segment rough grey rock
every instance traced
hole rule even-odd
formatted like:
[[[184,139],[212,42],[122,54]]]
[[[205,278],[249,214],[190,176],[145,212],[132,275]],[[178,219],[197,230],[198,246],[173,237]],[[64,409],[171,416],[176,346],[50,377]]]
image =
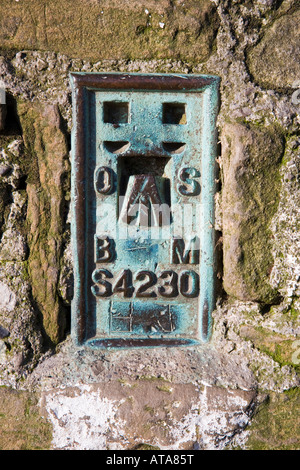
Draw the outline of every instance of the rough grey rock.
[[[10,333],[9,332],[6,328],[3,328],[0,324],[0,339],[3,339],[9,336]]]
[[[300,72],[300,63],[299,30],[300,12],[296,10],[277,19],[266,31],[262,38],[258,43],[251,51],[249,55],[250,72],[252,73],[256,81],[266,88],[272,88],[279,89],[291,87],[299,80]]]
[[[7,176],[10,172],[12,169],[13,168],[9,165],[1,164],[0,167],[0,176]]]

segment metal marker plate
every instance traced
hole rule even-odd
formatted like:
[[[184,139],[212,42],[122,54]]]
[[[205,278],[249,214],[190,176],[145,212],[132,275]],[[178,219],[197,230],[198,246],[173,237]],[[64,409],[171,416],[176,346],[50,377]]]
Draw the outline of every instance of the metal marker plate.
[[[214,265],[214,211],[216,136],[215,125],[218,103],[218,76],[102,73],[98,74],[71,73],[73,96],[72,169],[72,244],[73,248],[75,289],[72,307],[72,331],[77,343],[98,347],[169,346],[190,344],[209,340],[211,325],[211,313],[214,307],[215,272]]]

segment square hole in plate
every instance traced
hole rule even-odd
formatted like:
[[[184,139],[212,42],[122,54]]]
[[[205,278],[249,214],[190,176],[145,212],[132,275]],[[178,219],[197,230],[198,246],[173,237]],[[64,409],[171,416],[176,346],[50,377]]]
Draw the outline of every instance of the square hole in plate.
[[[129,103],[127,102],[109,101],[111,102],[104,102],[103,105],[103,111],[104,109],[103,118],[105,123],[110,123],[114,124],[127,123],[129,122]]]
[[[186,105],[183,103],[163,103],[163,111],[162,122],[165,124],[185,124],[187,123],[186,116]]]

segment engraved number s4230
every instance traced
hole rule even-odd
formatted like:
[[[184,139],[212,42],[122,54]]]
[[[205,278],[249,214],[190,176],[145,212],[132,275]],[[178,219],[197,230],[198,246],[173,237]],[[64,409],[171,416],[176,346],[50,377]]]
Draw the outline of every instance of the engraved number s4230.
[[[128,298],[133,296],[134,291],[137,298],[156,298],[158,295],[162,297],[169,298],[176,297],[180,294],[188,298],[198,297],[200,288],[199,281],[199,276],[194,270],[185,270],[179,273],[179,274],[172,270],[163,271],[157,276],[154,272],[143,270],[136,273],[135,278],[136,286],[133,285],[133,275],[130,269],[123,270],[113,282],[113,274],[106,269],[95,269],[92,275],[92,280],[94,284],[91,288],[92,293],[97,297],[108,297],[114,294],[123,294],[123,296]]]

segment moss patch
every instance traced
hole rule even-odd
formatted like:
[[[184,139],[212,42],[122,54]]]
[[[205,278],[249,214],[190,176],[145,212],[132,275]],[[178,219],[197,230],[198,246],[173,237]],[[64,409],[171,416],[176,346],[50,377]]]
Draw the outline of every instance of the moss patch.
[[[38,0],[23,0],[19,2],[12,0],[2,0],[0,6],[0,42],[3,49],[11,49],[44,50],[58,52],[74,57],[80,57],[93,60],[108,59],[156,58],[169,57],[183,59],[191,59],[200,62],[207,59],[212,49],[219,23],[216,7],[208,0],[186,0],[183,5],[179,0],[172,1],[164,0],[157,1],[119,0],[104,0],[100,2],[93,0],[49,0],[45,3]]]
[[[250,435],[245,446],[247,450],[299,450],[300,446],[299,419],[300,389],[292,389],[281,394],[277,394],[273,392],[270,393],[265,401],[258,409],[249,428]]]
[[[224,173],[223,196],[223,225],[224,247],[224,282],[225,290],[230,294],[238,298],[257,301],[269,304],[278,300],[278,292],[268,283],[274,262],[272,251],[273,237],[270,227],[272,219],[278,208],[281,186],[280,171],[285,145],[283,135],[279,126],[273,125],[262,127],[251,125],[236,124],[225,126],[223,139]]]
[[[287,365],[296,366],[293,362],[293,354],[295,350],[294,344],[295,342],[295,338],[289,338],[282,334],[276,333],[272,331],[265,328],[259,327],[253,327],[244,325],[240,329],[240,335],[244,338],[251,341],[256,348],[270,356],[275,361],[282,366]]]
[[[150,450],[148,451],[160,450],[160,448],[159,447],[144,443],[140,444],[139,444],[132,450]]]
[[[11,194],[8,185],[0,181],[0,238],[1,236],[1,229],[5,220],[6,210],[7,205],[11,202]]]
[[[21,392],[9,389],[5,387],[0,387],[0,450],[45,450],[50,448],[52,436],[52,432],[51,425],[39,414],[38,400],[37,396],[28,392]]]
[[[27,215],[29,254],[28,264],[34,300],[42,314],[44,328],[47,335],[53,343],[57,343],[62,337],[64,325],[63,309],[59,298],[58,285],[64,237],[64,221],[66,216],[65,199],[67,175],[69,174],[68,147],[66,138],[61,128],[59,111],[56,106],[41,104],[19,103],[18,110],[23,133],[26,159],[30,161],[27,183],[28,205]]]

